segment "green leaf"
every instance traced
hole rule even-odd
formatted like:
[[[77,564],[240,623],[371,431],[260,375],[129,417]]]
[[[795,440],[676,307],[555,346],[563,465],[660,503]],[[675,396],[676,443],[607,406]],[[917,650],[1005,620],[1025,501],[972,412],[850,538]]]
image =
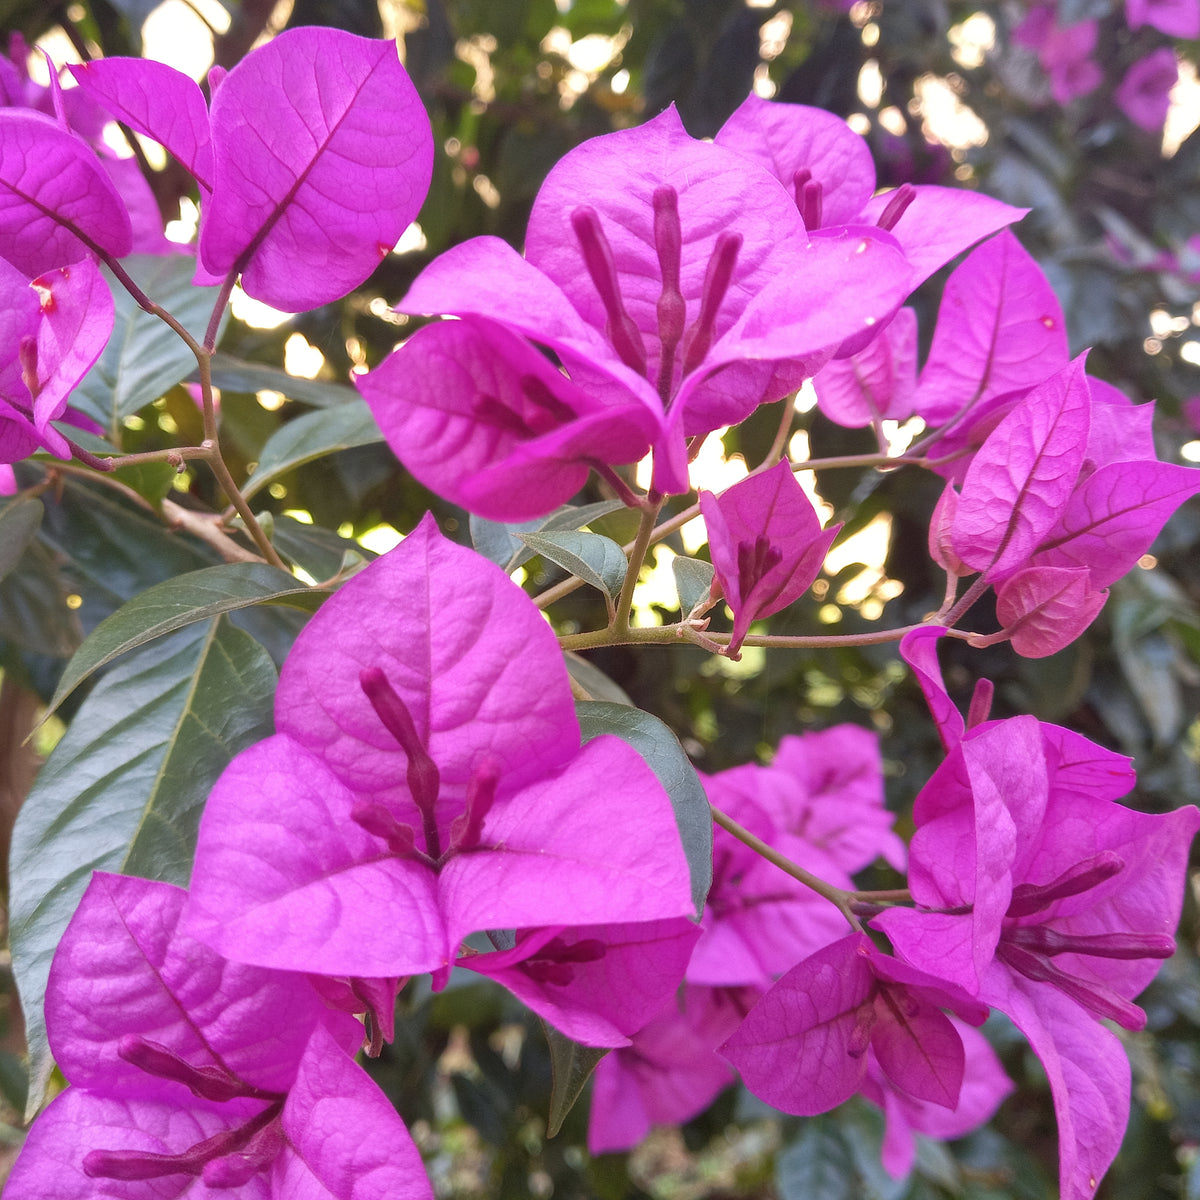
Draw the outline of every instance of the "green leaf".
[[[275,602],[313,612],[324,597],[322,593],[303,584],[287,573],[265,563],[232,563],[207,567],[160,583],[134,597],[98,625],[79,648],[67,666],[47,710],[47,716],[89,675],[119,656],[168,633],[221,614],[259,604]]]
[[[518,523],[501,523],[470,515],[469,528],[473,548],[481,555],[510,573],[530,558],[534,557],[534,552],[520,540],[523,533],[537,531],[545,522],[540,518]]]
[[[584,532],[563,531],[549,534],[544,532],[520,534],[521,540],[535,551],[602,592],[605,596],[611,618],[615,611],[615,603],[627,575],[629,564],[620,545],[601,535]]]
[[[850,1152],[831,1119],[818,1117],[805,1123],[798,1138],[779,1155],[776,1166],[776,1181],[781,1200],[861,1200],[857,1186],[857,1175]]]
[[[26,548],[15,569],[0,582],[0,640],[20,654],[35,654],[57,659],[70,658],[84,637],[79,616],[66,602],[72,589],[64,579],[54,555],[36,538]]]
[[[710,594],[711,585],[715,572],[711,563],[700,560],[676,556],[672,561],[672,568],[680,601],[681,614],[685,617],[699,604],[707,600]]]
[[[671,729],[656,717],[639,709],[614,703],[585,701],[575,704],[584,743],[602,734],[613,734],[629,744],[645,759],[670,797],[691,874],[692,897],[699,918],[712,881],[713,853],[712,821],[707,797],[694,768]]]
[[[108,276],[116,308],[113,333],[99,359],[72,394],[71,405],[96,420],[112,440],[119,441],[121,421],[160,397],[196,369],[196,358],[177,334],[164,321],[140,308],[123,286]],[[220,288],[194,286],[195,260],[186,255],[136,256],[122,260],[122,265],[147,295],[179,321],[198,342],[202,340]]]
[[[354,402],[360,399],[359,392],[349,385],[320,380],[309,380],[293,376],[278,368],[239,359],[223,353],[217,353],[212,357],[211,370],[213,382],[217,387],[237,392],[254,393],[264,390],[276,391],[291,399],[319,408],[326,408]]]
[[[278,675],[267,653],[248,635],[220,619],[190,627],[168,642],[139,650],[99,682],[46,762],[16,822],[12,841],[11,932],[13,966],[25,1013],[31,1061],[29,1107],[39,1106],[53,1065],[45,1031],[43,1001],[51,957],[94,869],[187,884],[200,814],[213,783],[236,752],[272,733],[272,699]]]
[[[0,508],[0,579],[4,578],[16,565],[40,528],[44,512],[42,501],[26,496],[20,496]]]
[[[473,548],[510,573],[534,556],[536,552],[521,540],[521,534],[538,531],[547,532],[558,529],[577,530],[610,513],[624,508],[622,502],[613,500],[581,506],[562,506],[547,517],[519,523],[507,523],[494,522],[472,515],[469,520]]]
[[[352,558],[365,563],[377,556],[355,541],[319,525],[302,523],[289,516],[274,516],[271,542],[281,555],[304,570],[316,580],[328,579],[343,570]]]
[[[260,454],[257,466],[242,490],[247,499],[280,476],[300,465],[337,451],[383,441],[383,436],[365,402],[358,398],[348,403],[305,414],[283,424],[267,441]]]
[[[605,1048],[586,1047],[575,1043],[543,1020],[542,1025],[550,1050],[552,1082],[546,1133],[547,1138],[555,1136],[581,1094],[596,1066],[609,1051]]]
[[[569,674],[573,682],[588,695],[588,699],[606,701],[625,706],[632,706],[633,702],[622,688],[591,662],[577,653],[567,652],[564,656]]]

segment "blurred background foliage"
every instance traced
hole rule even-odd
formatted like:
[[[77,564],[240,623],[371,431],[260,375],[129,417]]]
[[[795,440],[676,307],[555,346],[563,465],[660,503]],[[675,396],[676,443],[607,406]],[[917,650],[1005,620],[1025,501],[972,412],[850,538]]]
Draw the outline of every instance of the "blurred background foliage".
[[[583,139],[640,122],[674,102],[691,133],[710,137],[748,92],[833,109],[869,139],[882,186],[909,180],[977,188],[1034,210],[1015,230],[1052,278],[1067,314],[1073,352],[1092,346],[1088,369],[1158,407],[1160,458],[1200,461],[1192,395],[1200,391],[1200,240],[1200,97],[1194,44],[1172,43],[1152,29],[1128,30],[1118,0],[1062,0],[1066,18],[1100,20],[1097,60],[1107,81],[1086,97],[1056,105],[1034,54],[1011,38],[1026,4],[913,0],[832,4],[735,0],[89,0],[69,4],[0,0],[0,30],[46,44],[56,58],[148,52],[200,75],[211,60],[230,68],[259,40],[289,25],[324,23],[372,36],[402,36],[406,62],[427,105],[438,146],[432,191],[417,224],[364,287],[341,303],[291,318],[242,304],[227,328],[218,371],[223,439],[235,478],[244,478],[273,436],[294,420],[329,420],[326,455],[308,463],[283,460],[253,506],[272,514],[276,544],[313,579],[334,574],[346,554],[384,550],[432,507],[449,535],[468,541],[468,520],[407,477],[371,430],[337,424],[350,372],[376,365],[414,326],[389,311],[419,270],[447,246],[486,232],[520,246],[533,197],[552,163]],[[371,1067],[422,1145],[440,1196],[777,1197],[798,1200],[1052,1197],[1057,1170],[1053,1112],[1038,1062],[1003,1022],[988,1028],[1019,1088],[988,1129],[949,1149],[925,1142],[911,1179],[893,1183],[879,1169],[880,1116],[860,1102],[818,1120],[781,1119],[733,1088],[681,1131],[659,1131],[631,1155],[587,1157],[585,1096],[556,1138],[545,1138],[550,1057],[537,1023],[486,981],[472,979],[435,997],[413,986],[401,994],[397,1041]],[[1102,617],[1071,649],[1037,663],[952,643],[946,664],[951,688],[964,703],[981,674],[997,682],[995,716],[1031,711],[1136,757],[1141,784],[1132,802],[1156,812],[1200,799],[1200,506],[1180,511],[1141,568],[1117,585]],[[702,771],[768,758],[781,735],[852,720],[882,734],[891,803],[905,832],[912,798],[939,760],[939,747],[918,692],[890,646],[833,652],[749,651],[735,664],[683,646],[605,649],[590,658],[640,706],[668,721]],[[114,492],[61,472],[49,478],[44,526],[0,588],[0,800],[6,829],[59,725],[24,739],[80,637],[124,600],[177,570],[218,560],[210,548],[164,526]],[[909,624],[938,606],[942,586],[923,548],[937,483],[910,470],[880,477],[825,470],[815,486],[847,530],[814,594],[770,622],[774,633],[851,632]],[[1178,954],[1147,995],[1148,1031],[1125,1037],[1134,1066],[1134,1109],[1123,1153],[1100,1191],[1107,1198],[1200,1197],[1200,980],[1195,903],[1188,899]],[[1126,118],[1113,96],[1128,63],[1161,44],[1174,44],[1183,69],[1165,134],[1147,132]],[[183,385],[124,418],[116,432],[128,452],[199,437],[197,408]],[[20,1018],[11,985],[0,998],[0,1094],[9,1104],[0,1140],[15,1147],[23,1101]],[[875,449],[867,432],[842,430],[801,405],[794,415],[793,450],[823,457]],[[132,494],[211,512],[224,503],[203,473],[132,480]],[[782,414],[775,405],[726,435],[712,478],[764,455]],[[194,217],[188,178],[152,158],[152,183],[166,221]],[[666,550],[638,597],[639,620],[656,621],[673,605]],[[603,624],[599,596],[581,589],[553,609],[561,629]],[[262,619],[255,635],[281,659],[300,622],[291,614]],[[945,271],[914,297],[928,339]],[[531,591],[557,577],[537,558],[524,568]],[[592,526],[624,541],[621,513]],[[668,549],[706,556],[683,532]],[[30,466],[21,482],[37,482],[47,468]]]

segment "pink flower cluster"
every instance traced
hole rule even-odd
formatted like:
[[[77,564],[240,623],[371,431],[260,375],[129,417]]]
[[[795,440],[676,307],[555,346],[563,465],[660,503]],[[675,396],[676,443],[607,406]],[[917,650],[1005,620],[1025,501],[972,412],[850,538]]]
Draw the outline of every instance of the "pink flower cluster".
[[[1055,3],[1036,2],[1013,32],[1013,41],[1034,51],[1049,79],[1053,100],[1062,105],[1096,91],[1105,79],[1104,70],[1095,58],[1099,33],[1099,21],[1091,18],[1063,23]],[[1171,91],[1178,80],[1178,67],[1173,49],[1164,44],[1130,63],[1113,95],[1116,105],[1134,124],[1151,133],[1161,132],[1168,112]],[[1170,37],[1193,39],[1200,35],[1200,4],[1195,0],[1127,0],[1124,17],[1131,31],[1147,25]]]

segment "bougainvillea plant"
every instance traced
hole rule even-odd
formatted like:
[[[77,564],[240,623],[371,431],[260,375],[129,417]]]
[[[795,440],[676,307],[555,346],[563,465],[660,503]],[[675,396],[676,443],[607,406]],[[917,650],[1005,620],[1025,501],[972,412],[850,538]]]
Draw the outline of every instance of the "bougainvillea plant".
[[[819,110],[749,99],[711,142],[691,138],[675,111],[577,146],[552,169],[533,204],[523,254],[497,237],[473,238],[428,263],[396,310],[432,319],[355,382],[370,413],[407,471],[471,514],[478,549],[449,541],[429,515],[385,556],[310,587],[249,501],[260,478],[236,475],[223,455],[212,370],[232,289],[289,312],[333,302],[367,279],[415,218],[430,182],[433,134],[394,44],[320,28],[288,30],[200,87],[161,63],[109,58],[73,70],[84,110],[51,81],[49,112],[14,104],[0,111],[0,273],[7,282],[0,362],[0,451],[7,466],[51,456],[102,481],[150,463],[208,465],[231,506],[207,536],[231,561],[167,579],[102,622],[74,656],[55,701],[120,653],[221,613],[287,598],[311,615],[243,728],[206,727],[224,757],[175,861],[121,862],[122,874],[55,869],[35,805],[17,828],[13,869],[29,893],[14,909],[14,962],[35,1035],[35,1108],[55,1059],[67,1084],[35,1122],[5,1193],[14,1200],[51,1196],[427,1197],[431,1189],[402,1120],[353,1059],[394,1040],[397,995],[418,976],[439,992],[461,968],[492,978],[598,1062],[589,1135],[594,1152],[630,1147],[655,1123],[685,1121],[735,1077],[780,1111],[812,1116],[860,1094],[885,1111],[884,1167],[901,1177],[913,1166],[913,1133],[955,1138],[985,1121],[1012,1087],[977,1025],[1005,1013],[1044,1064],[1059,1121],[1061,1196],[1087,1200],[1116,1155],[1129,1113],[1126,1050],[1099,1019],[1140,1030],[1138,996],[1173,949],[1196,808],[1146,815],[1121,803],[1136,780],[1127,758],[1027,714],[990,721],[986,681],[964,720],[942,682],[936,647],[947,638],[1043,658],[1077,639],[1181,502],[1200,492],[1200,472],[1156,458],[1146,411],[1069,359],[1058,300],[1009,228],[1023,212],[977,193],[907,185],[878,196],[867,148],[843,121]],[[787,736],[768,762],[699,777],[668,728],[599,687],[576,653],[608,645],[685,644],[721,660],[805,643],[765,624],[809,593],[841,528],[824,520],[788,455],[794,393],[807,382],[832,421],[873,431],[880,471],[933,471],[946,482],[927,533],[946,599],[918,625],[850,637],[849,643],[897,643],[926,695],[946,756],[918,795],[910,846],[891,828],[876,734],[853,725]],[[192,354],[204,431],[198,444],[123,456],[70,408],[129,299]],[[198,333],[135,279],[133,202],[76,115],[101,111],[165,147],[195,180],[201,220],[188,271],[208,311]],[[710,552],[678,568],[680,620],[648,628],[631,623],[634,591],[650,547],[698,515]],[[783,399],[778,436],[750,477],[714,494],[693,471],[704,439]],[[1040,9],[1024,29],[1061,91],[1079,92],[1088,39]],[[912,288],[974,245],[951,275],[921,370]],[[591,630],[556,620],[553,604],[584,583],[603,592],[608,621]],[[38,891],[79,909],[55,931],[53,959],[32,951]],[[515,574],[524,548],[567,570],[568,580],[533,597]],[[620,509],[637,529],[625,548],[586,526]],[[1124,106],[1144,121],[1158,82],[1131,82]],[[864,891],[853,876],[879,860],[898,886]],[[922,422],[908,448],[891,452],[885,421]],[[86,771],[68,735],[45,772]],[[993,591],[997,628],[964,625]],[[591,511],[568,505],[587,484],[605,496]]]

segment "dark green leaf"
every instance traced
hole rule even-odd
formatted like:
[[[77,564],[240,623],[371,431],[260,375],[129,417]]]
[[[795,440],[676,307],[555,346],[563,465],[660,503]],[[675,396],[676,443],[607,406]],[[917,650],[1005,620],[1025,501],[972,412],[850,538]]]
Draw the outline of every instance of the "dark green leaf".
[[[86,632],[126,601],[158,582],[215,563],[216,553],[187,536],[164,528],[161,520],[132,505],[103,486],[69,480],[55,502],[47,494],[47,513],[38,540],[57,556],[64,581],[83,599],[78,614]]]
[[[348,403],[305,414],[285,423],[270,437],[260,453],[258,464],[243,489],[244,496],[248,498],[282,475],[300,465],[337,451],[383,441],[383,437],[366,403],[358,398]]]
[[[627,575],[629,564],[620,546],[602,535],[584,532],[558,531],[551,534],[543,532],[521,534],[521,539],[533,550],[602,592],[605,596],[611,617],[615,610],[614,605]]]
[[[20,496],[0,508],[0,579],[4,578],[18,562],[40,527],[44,512],[44,507],[40,500],[25,496]]]
[[[782,1200],[860,1200],[852,1157],[835,1124],[827,1118],[815,1118],[806,1122],[799,1136],[779,1156],[776,1166],[776,1180]]]
[[[632,706],[633,702],[624,690],[587,659],[577,653],[569,652],[564,655],[569,673],[573,682],[587,694],[589,699],[612,702],[621,705]]]
[[[280,603],[314,612],[324,595],[270,564],[230,563],[205,568],[163,582],[134,597],[95,628],[69,662],[47,710],[48,716],[85,678],[120,655],[185,626],[225,613],[258,604]]]
[[[520,565],[524,554],[524,560],[534,557],[534,553],[519,539],[522,533],[535,531],[543,525],[543,518],[517,523],[505,523],[490,521],[472,514],[469,519],[469,528],[473,548],[481,555],[510,573]]]
[[[278,368],[238,359],[223,353],[213,355],[211,370],[213,381],[217,387],[239,392],[254,393],[264,390],[276,391],[289,398],[315,407],[324,408],[350,403],[360,399],[358,391],[349,385],[321,380],[309,380],[293,376]]]
[[[41,771],[12,834],[11,918],[13,965],[25,1012],[31,1060],[30,1107],[40,1104],[52,1065],[41,1007],[52,954],[93,870],[124,872],[185,885],[189,875],[199,817],[213,783],[235,753],[272,732],[272,701],[277,675],[267,653],[249,636],[221,619],[187,628],[168,642],[141,649],[109,673],[90,694]]]
[[[645,759],[670,797],[691,873],[692,895],[698,917],[702,911],[712,880],[712,821],[707,797],[694,768],[670,728],[656,717],[636,708],[605,702],[577,702],[576,707],[584,743],[602,734],[613,734],[629,744]]]
[[[350,539],[317,525],[306,524],[287,516],[275,516],[271,540],[277,551],[288,560],[300,567],[316,580],[328,579],[344,569],[348,556],[353,556],[364,563],[376,557],[372,552]]]
[[[580,1046],[542,1020],[542,1024],[549,1045],[552,1074],[552,1085],[547,1123],[547,1138],[555,1136],[578,1099],[596,1066],[607,1053],[609,1049]]]
[[[113,334],[97,362],[72,394],[71,405],[96,420],[114,441],[119,439],[121,422],[186,378],[196,367],[196,358],[176,333],[161,320],[140,308],[124,287],[109,278],[116,308]],[[121,263],[148,296],[173,315],[196,340],[201,342],[220,288],[194,286],[191,281],[195,271],[195,261],[188,255],[130,257]]]
[[[520,536],[526,532],[560,530],[577,530],[610,513],[625,508],[620,501],[604,501],[582,506],[562,506],[547,517],[519,523],[494,522],[472,515],[470,521],[472,544],[477,551],[510,573],[534,556],[536,552],[524,543]]]
[[[672,568],[680,601],[681,614],[685,617],[699,604],[708,599],[713,578],[715,573],[712,564],[704,561],[677,556],[672,561]]]
[[[68,606],[67,599],[71,589],[64,579],[53,554],[36,538],[26,549],[15,568],[0,584],[0,641],[4,641],[23,654],[37,654],[59,659],[68,658],[82,641],[83,633],[78,614]]]

